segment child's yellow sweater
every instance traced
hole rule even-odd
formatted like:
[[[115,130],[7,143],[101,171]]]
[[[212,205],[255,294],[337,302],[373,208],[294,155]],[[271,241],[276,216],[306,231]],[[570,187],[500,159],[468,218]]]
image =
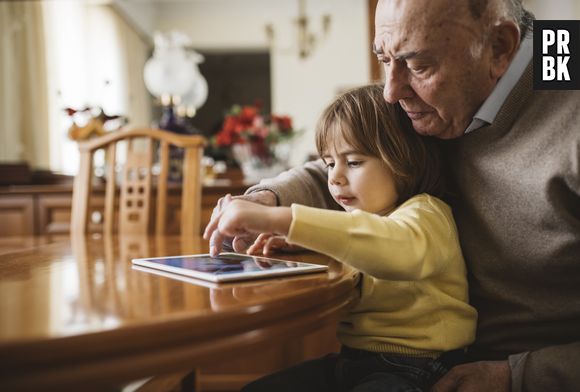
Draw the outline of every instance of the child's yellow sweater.
[[[408,355],[436,357],[443,352],[467,346],[474,340],[477,312],[468,303],[468,292],[465,266],[458,239],[457,232],[450,208],[442,201],[425,193],[410,199],[386,216],[381,216],[357,210],[350,213],[313,208],[295,204],[291,205],[293,218],[287,241],[330,256],[361,271],[360,299],[341,322],[338,329],[339,340],[346,346],[370,351],[396,353]]]

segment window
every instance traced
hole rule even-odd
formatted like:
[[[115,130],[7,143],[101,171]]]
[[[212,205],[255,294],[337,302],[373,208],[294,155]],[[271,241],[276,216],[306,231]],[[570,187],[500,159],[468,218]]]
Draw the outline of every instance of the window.
[[[76,143],[67,137],[67,131],[72,121],[63,109],[67,107],[79,110],[86,107],[101,108],[107,115],[123,115],[129,118],[130,126],[149,126],[151,117],[151,99],[145,89],[142,76],[143,66],[148,56],[148,46],[139,37],[110,6],[77,2],[44,2],[45,34],[47,51],[49,117],[50,161],[50,169],[67,174],[76,174],[79,164],[79,158]]]

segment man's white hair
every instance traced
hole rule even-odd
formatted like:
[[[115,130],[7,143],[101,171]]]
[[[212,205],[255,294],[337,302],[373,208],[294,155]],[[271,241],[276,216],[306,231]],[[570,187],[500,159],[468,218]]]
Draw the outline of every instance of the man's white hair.
[[[521,0],[467,0],[470,13],[475,20],[479,20],[483,18],[482,22],[489,27],[494,26],[506,20],[514,21],[517,25],[520,31],[521,40],[532,28],[532,22],[534,18],[533,14],[526,10],[523,5]],[[469,49],[472,56],[477,59],[481,56],[487,37],[487,29],[486,27],[483,39],[473,42]]]
[[[494,24],[506,20],[512,20],[518,25],[522,37],[527,31],[531,31],[532,27],[532,22],[534,18],[533,14],[524,8],[522,0],[467,0],[469,9],[473,18],[477,20],[483,17],[486,17],[488,22]]]

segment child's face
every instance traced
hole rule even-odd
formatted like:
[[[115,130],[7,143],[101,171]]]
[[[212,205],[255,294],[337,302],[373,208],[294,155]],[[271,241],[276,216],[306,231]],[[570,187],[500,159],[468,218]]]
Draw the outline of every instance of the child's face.
[[[391,172],[381,159],[358,152],[341,138],[329,144],[329,149],[322,157],[328,168],[328,187],[334,199],[348,212],[357,209],[376,214],[383,215],[389,212],[395,207],[398,197],[393,176]]]

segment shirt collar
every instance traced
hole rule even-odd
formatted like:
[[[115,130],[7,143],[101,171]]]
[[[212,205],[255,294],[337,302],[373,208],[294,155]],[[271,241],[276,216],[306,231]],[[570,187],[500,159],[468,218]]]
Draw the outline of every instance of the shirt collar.
[[[485,101],[473,117],[472,121],[465,131],[465,134],[489,124],[492,124],[499,111],[509,94],[523,74],[533,55],[533,33],[528,33],[522,42],[513,60],[509,66],[506,72],[500,79],[490,95]]]

